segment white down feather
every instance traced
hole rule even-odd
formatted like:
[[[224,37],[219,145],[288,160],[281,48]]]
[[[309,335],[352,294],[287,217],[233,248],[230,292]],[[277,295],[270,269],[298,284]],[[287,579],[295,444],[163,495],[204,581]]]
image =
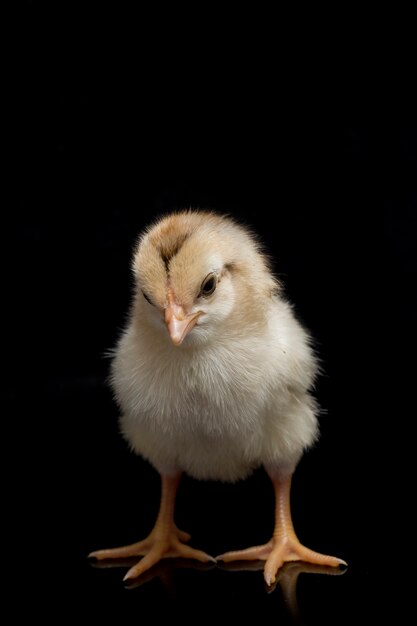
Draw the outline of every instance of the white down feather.
[[[252,470],[261,465],[293,471],[304,450],[313,444],[318,434],[316,402],[309,393],[317,368],[307,334],[294,317],[291,307],[278,296],[270,297],[264,324],[244,333],[225,333],[202,344],[195,340],[179,348],[172,345],[165,328],[152,323],[138,323],[137,315],[133,315],[117,346],[112,364],[112,386],[122,411],[120,422],[122,433],[134,451],[150,461],[160,473],[182,470],[194,478],[233,481],[246,477]],[[135,305],[141,310],[142,321],[146,318],[147,302]]]

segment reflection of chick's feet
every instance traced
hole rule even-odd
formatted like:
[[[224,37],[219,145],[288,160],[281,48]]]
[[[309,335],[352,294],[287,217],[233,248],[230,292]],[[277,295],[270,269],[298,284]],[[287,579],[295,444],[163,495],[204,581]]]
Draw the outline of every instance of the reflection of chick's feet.
[[[116,559],[135,556],[141,556],[143,557],[137,564],[130,568],[123,580],[135,578],[152,567],[162,559],[168,557],[179,557],[191,559],[195,559],[202,562],[215,561],[212,557],[201,551],[192,548],[182,543],[190,540],[190,535],[178,529],[173,525],[168,527],[160,525],[156,525],[148,537],[142,541],[126,546],[118,548],[94,551],[88,556],[99,560],[110,559]]]

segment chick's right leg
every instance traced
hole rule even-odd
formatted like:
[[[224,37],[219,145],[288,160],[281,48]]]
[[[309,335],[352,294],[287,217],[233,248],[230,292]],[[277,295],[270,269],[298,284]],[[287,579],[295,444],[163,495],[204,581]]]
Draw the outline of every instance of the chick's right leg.
[[[88,556],[99,560],[137,556],[143,556],[141,560],[128,571],[124,578],[126,580],[137,577],[165,557],[180,557],[199,560],[203,562],[216,561],[212,557],[201,551],[192,548],[184,544],[191,538],[189,534],[179,530],[174,523],[174,511],[176,495],[180,479],[180,474],[161,476],[162,484],[160,510],[154,528],[146,539],[124,547],[94,551]]]

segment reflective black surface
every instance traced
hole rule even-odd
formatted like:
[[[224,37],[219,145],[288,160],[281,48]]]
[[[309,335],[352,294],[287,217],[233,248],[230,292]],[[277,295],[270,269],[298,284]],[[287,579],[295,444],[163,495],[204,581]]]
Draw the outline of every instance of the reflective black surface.
[[[191,623],[208,617],[217,621],[252,619],[279,619],[281,623],[329,624],[334,622],[351,623],[360,615],[371,616],[379,601],[377,594],[381,573],[378,556],[378,530],[374,525],[377,514],[375,496],[366,486],[368,467],[356,468],[339,458],[340,448],[339,436],[327,451],[321,443],[303,459],[295,475],[292,501],[294,521],[299,536],[310,547],[342,557],[350,563],[346,572],[296,563],[285,565],[273,589],[265,588],[261,562],[210,565],[178,560],[166,560],[132,583],[123,583],[122,578],[133,560],[100,563],[86,559],[92,549],[121,545],[144,538],[151,528],[158,508],[159,479],[151,467],[127,451],[117,432],[117,412],[108,391],[95,379],[87,383],[56,384],[56,391],[49,390],[57,410],[50,413],[49,429],[55,423],[56,432],[66,440],[51,451],[52,465],[44,469],[42,492],[46,499],[39,503],[39,494],[34,485],[35,517],[39,515],[42,544],[40,571],[46,571],[46,588],[59,598],[65,613],[89,615],[96,621],[114,614],[119,619],[149,618],[162,619],[178,614]],[[178,494],[176,519],[179,527],[192,533],[191,544],[214,555],[226,550],[256,544],[270,539],[273,523],[273,493],[266,474],[260,470],[247,480],[233,485],[197,481],[184,477]]]
[[[255,132],[240,126],[238,113],[226,127],[199,123],[187,134],[171,119],[153,117],[151,125],[136,117],[134,103],[62,96],[43,100],[24,110],[18,154],[17,210],[12,217],[13,289],[15,341],[10,364],[14,458],[23,471],[20,485],[12,490],[22,565],[19,586],[21,609],[38,610],[61,624],[63,616],[129,624],[179,617],[184,621],[329,624],[374,622],[380,614],[401,614],[404,599],[400,587],[404,548],[397,543],[408,506],[407,471],[412,437],[406,427],[413,410],[408,395],[412,384],[406,355],[412,352],[411,331],[416,321],[413,294],[415,279],[415,131],[380,126],[364,130],[329,124],[266,124]],[[163,211],[192,205],[226,211],[252,226],[263,239],[297,313],[314,335],[324,370],[315,392],[322,408],[320,443],[302,459],[295,475],[292,496],[294,523],[300,539],[310,547],[345,559],[350,567],[343,573],[290,563],[281,573],[275,589],[266,590],[259,563],[244,567],[164,561],[127,588],[122,581],[127,563],[91,564],[86,557],[91,550],[122,545],[146,537],[156,517],[160,483],[152,467],[129,452],[118,431],[117,410],[107,385],[108,361],[104,353],[114,345],[127,312],[131,291],[129,260],[138,231]],[[192,534],[191,545],[213,554],[269,540],[273,524],[273,492],[262,468],[247,480],[233,485],[182,479],[175,514],[178,525]]]

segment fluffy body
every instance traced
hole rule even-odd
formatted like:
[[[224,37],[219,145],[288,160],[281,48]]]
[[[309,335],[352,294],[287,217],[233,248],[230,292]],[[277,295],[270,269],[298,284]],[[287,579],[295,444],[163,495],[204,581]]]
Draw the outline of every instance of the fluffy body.
[[[262,464],[268,469],[291,474],[306,448],[312,445],[318,435],[317,406],[310,392],[318,369],[308,334],[295,318],[290,305],[286,302],[255,237],[245,228],[227,218],[212,213],[189,211],[170,215],[155,224],[140,238],[133,262],[136,292],[128,324],[117,345],[112,365],[112,387],[121,410],[120,429],[134,451],[147,459],[162,475],[182,471],[195,478],[234,481],[244,478]],[[180,346],[173,346],[162,315],[167,306],[167,293],[174,293],[176,302],[189,312],[201,311],[196,324]],[[200,295],[201,281],[212,272],[218,276],[217,288],[208,299]]]

